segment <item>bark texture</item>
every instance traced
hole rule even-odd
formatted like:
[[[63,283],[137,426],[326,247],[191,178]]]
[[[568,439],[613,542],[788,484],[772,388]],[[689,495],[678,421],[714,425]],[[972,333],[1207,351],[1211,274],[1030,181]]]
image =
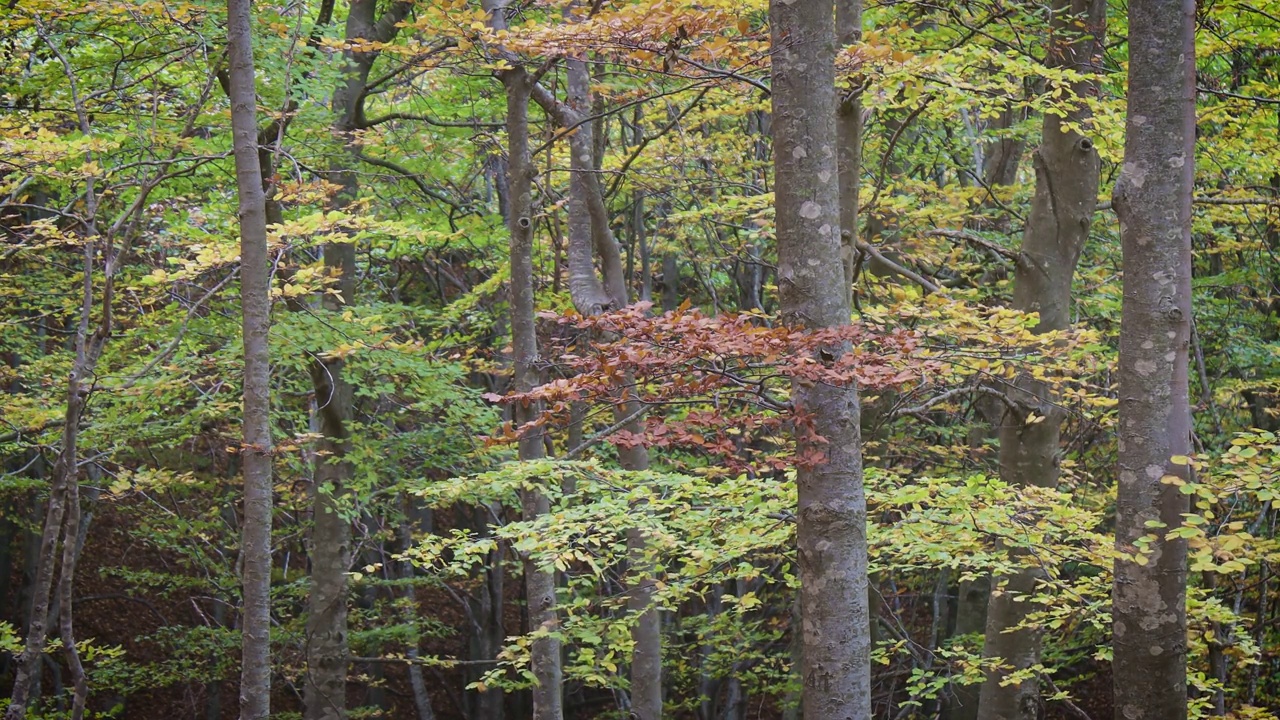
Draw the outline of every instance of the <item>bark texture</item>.
[[[243,600],[240,720],[266,720],[269,714],[271,679],[269,630],[270,626],[270,598],[272,502],[272,444],[269,421],[269,372],[268,335],[270,320],[269,274],[264,193],[261,180],[257,141],[255,77],[251,43],[250,0],[228,0],[228,63],[241,244],[241,294],[243,345],[244,351],[242,449],[244,512],[241,547]]]
[[[1189,479],[1190,467],[1170,460],[1190,453],[1188,362],[1191,326],[1191,207],[1194,176],[1195,112],[1194,0],[1135,0],[1129,4],[1129,83],[1124,162],[1112,202],[1120,219],[1123,254],[1123,302],[1119,361],[1118,482],[1116,541],[1119,551],[1133,554],[1137,539],[1154,532],[1146,564],[1116,559],[1113,590],[1114,706],[1117,720],[1177,720],[1187,717],[1186,676],[1186,540],[1165,537],[1164,531],[1180,526],[1189,503],[1177,486],[1160,482],[1165,474]],[[1147,521],[1161,521],[1167,530],[1147,527]]]
[[[536,334],[533,253],[533,216],[532,184],[536,172],[530,155],[528,112],[533,83],[523,67],[514,63],[512,68],[498,72],[505,89],[507,102],[507,164],[508,212],[506,216],[510,238],[510,314],[514,376],[513,382],[516,392],[527,392],[538,384],[538,347]],[[563,716],[562,644],[555,636],[539,636],[534,639],[531,648],[531,669],[537,682],[532,691],[532,720],[561,720]],[[529,625],[532,630],[553,633],[559,629],[554,568],[540,567],[532,558],[524,558],[524,573]],[[549,501],[543,492],[528,490],[521,493],[523,519],[530,521],[551,511]],[[535,460],[544,457],[545,451],[542,436],[532,436],[520,439],[518,450],[520,460]],[[519,405],[514,408],[514,422],[520,426],[534,419],[540,412],[540,407]],[[485,7],[491,14],[491,24],[498,29],[505,27],[504,2],[496,2]]]
[[[77,230],[85,237],[80,311],[73,343],[75,357],[68,380],[60,450],[54,463],[43,525],[35,554],[28,556],[26,565],[33,578],[29,588],[30,607],[23,650],[15,658],[14,681],[5,720],[21,720],[33,698],[38,697],[49,623],[55,614],[73,685],[70,718],[78,720],[83,717],[89,688],[73,632],[73,587],[75,569],[83,544],[87,522],[82,524],[79,491],[79,432],[97,364],[113,331],[114,280],[138,226],[133,222],[120,233],[125,239],[118,247],[111,236],[120,225],[113,225],[110,232],[100,232],[96,221],[100,197],[95,179],[85,180],[82,213]],[[91,117],[84,100],[73,84],[72,99],[79,131],[89,137],[93,132]],[[95,305],[94,264],[99,247],[102,252],[100,313],[95,325],[91,324]],[[40,39],[61,62],[69,77],[74,72],[53,41],[39,29]],[[142,208],[155,184],[144,184],[128,215]],[[62,554],[57,596],[50,608],[60,534]],[[84,158],[92,163],[95,155],[91,149]]]
[[[1100,159],[1091,139],[1065,127],[1087,122],[1091,115],[1087,107],[1079,104],[1062,119],[1052,113],[1044,115],[1041,144],[1033,154],[1037,185],[1015,269],[1013,307],[1022,312],[1039,312],[1038,334],[1069,328],[1073,277],[1088,236],[1096,206],[1100,176]],[[1001,478],[1011,485],[1054,487],[1058,483],[1060,432],[1066,414],[1049,384],[1022,374],[1006,390],[1020,410],[1005,412],[999,426],[999,466]],[[1036,627],[1023,627],[1028,614],[1037,609],[1029,599],[1041,577],[1040,571],[1030,568],[999,581],[989,600],[983,656],[1000,658],[1011,671],[1022,671],[1040,662],[1041,633]],[[1050,67],[1074,69],[1086,78],[1071,85],[1074,94],[1085,98],[1097,92],[1094,68],[1100,65],[1106,8],[1105,0],[1053,0],[1047,63]],[[1001,684],[1007,672],[991,672],[981,687],[978,717],[982,720],[1035,720],[1040,712],[1039,680],[1033,677],[1019,683]],[[1044,419],[1029,424],[1032,415]]]
[[[797,520],[802,648],[803,717],[827,720],[862,720],[871,714],[867,590],[866,504],[863,487],[859,423],[860,410],[856,388],[795,384],[792,390],[793,404],[812,421],[811,433],[798,428],[798,450],[801,454],[822,453],[826,458],[813,466],[799,466],[797,479],[799,500]],[[834,64],[836,41],[833,3],[774,0],[769,4],[773,54],[773,124],[778,262],[777,274],[782,316],[786,322],[811,328],[832,327],[850,323],[850,308],[842,252]],[[835,346],[822,349],[815,359],[832,363],[849,348]]]
[[[79,508],[77,471],[79,426],[84,413],[88,379],[95,367],[106,337],[105,333],[88,334],[88,317],[93,304],[91,273],[93,248],[91,243],[86,248],[86,271],[81,321],[76,338],[76,361],[68,382],[61,448],[54,464],[43,529],[39,541],[31,608],[23,652],[15,658],[15,675],[10,702],[4,720],[20,720],[24,718],[39,676],[46,646],[55,566],[60,536],[62,537],[64,565],[60,574],[60,633],[65,640],[71,637],[71,617],[70,592],[74,569],[76,539],[79,528]],[[73,670],[76,686],[75,707],[82,713],[87,690],[82,669],[77,673]],[[72,642],[68,647],[70,656],[76,647]],[[78,657],[68,658],[78,666]],[[65,564],[69,556],[72,564]]]
[[[323,347],[314,353],[310,369],[320,433],[314,476],[313,524],[310,542],[311,565],[306,638],[307,670],[304,692],[304,717],[308,720],[344,720],[347,716],[346,682],[350,664],[348,633],[348,574],[352,560],[352,537],[348,497],[353,468],[346,458],[350,448],[350,426],[354,413],[353,390],[344,373],[344,360],[325,356]],[[364,103],[369,75],[379,53],[346,51],[343,55],[344,71],[332,98],[333,133],[337,140],[350,147],[351,135],[364,121]],[[398,33],[397,24],[409,13],[411,2],[393,2],[379,16],[375,0],[352,0],[343,31],[348,42],[391,42]],[[320,303],[327,312],[337,312],[353,303],[355,288],[355,246],[349,242],[326,243],[323,256],[327,275],[337,282],[338,297],[326,293]],[[334,202],[339,209],[356,199],[359,191],[356,151],[336,154],[329,168],[330,180],[341,188]]]
[[[848,305],[852,306],[854,275],[858,250],[860,202],[859,198],[862,151],[863,120],[860,87],[839,88],[841,95],[838,102],[837,130],[840,202],[841,256],[845,271],[845,287],[848,298]],[[836,19],[838,39],[841,46],[854,45],[862,40],[862,0],[836,0]]]
[[[569,290],[576,309],[584,315],[625,307],[629,301],[620,248],[610,228],[608,213],[593,157],[595,144],[593,124],[587,120],[590,109],[590,78],[585,62],[580,59],[566,60],[567,100],[562,103],[540,85],[532,85],[532,98],[563,128],[577,128],[570,137],[571,167],[572,172],[569,203]],[[633,528],[628,533],[628,548],[631,561],[631,580],[628,587],[628,608],[637,615],[632,631],[633,651],[631,670],[630,714],[639,720],[657,720],[662,717],[661,644],[660,615],[652,603],[653,583],[644,561],[646,542],[645,534]],[[617,448],[619,463],[628,471],[647,470],[649,463],[647,447]],[[623,428],[638,434],[643,428],[634,402],[620,402],[613,408],[617,421],[630,418]],[[600,263],[600,274],[596,275],[593,253]]]
[[[306,637],[307,671],[304,693],[304,717],[308,720],[341,720],[346,718],[346,679],[349,663],[347,608],[347,576],[351,563],[351,529],[347,496],[352,467],[346,457],[350,448],[350,426],[353,408],[353,390],[343,376],[343,361],[339,358],[323,358],[317,355],[310,368],[320,432],[313,477],[314,487],[313,522],[310,545],[310,578]],[[323,253],[326,270],[339,278],[340,300],[328,295],[322,301],[327,310],[335,311],[351,301],[354,283],[354,249],[352,245],[332,243],[326,246]]]

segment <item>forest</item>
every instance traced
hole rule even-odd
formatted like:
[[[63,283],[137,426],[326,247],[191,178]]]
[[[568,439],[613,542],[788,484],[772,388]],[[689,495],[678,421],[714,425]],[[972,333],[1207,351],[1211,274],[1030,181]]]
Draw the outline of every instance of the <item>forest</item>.
[[[0,0],[0,707],[4,720],[580,720],[1155,720],[1280,719],[1280,0]]]

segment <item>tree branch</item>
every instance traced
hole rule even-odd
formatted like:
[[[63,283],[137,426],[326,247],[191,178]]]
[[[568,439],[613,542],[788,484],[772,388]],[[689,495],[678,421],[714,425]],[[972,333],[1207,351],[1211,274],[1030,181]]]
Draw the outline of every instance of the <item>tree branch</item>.
[[[937,284],[917,273],[897,263],[883,255],[877,248],[862,240],[857,240],[858,249],[879,261],[891,270],[916,283],[929,292],[939,292],[940,288]]]
[[[1016,262],[1020,262],[1020,255],[1017,251],[1004,247],[971,232],[942,229],[934,229],[925,233],[926,236],[935,237],[943,237],[963,241],[986,249],[1000,256]]]
[[[424,195],[447,205],[459,212],[467,212],[464,207],[447,196],[427,185],[419,175],[394,162],[369,156],[356,151],[355,157],[360,160],[369,164],[389,170],[412,182]]]

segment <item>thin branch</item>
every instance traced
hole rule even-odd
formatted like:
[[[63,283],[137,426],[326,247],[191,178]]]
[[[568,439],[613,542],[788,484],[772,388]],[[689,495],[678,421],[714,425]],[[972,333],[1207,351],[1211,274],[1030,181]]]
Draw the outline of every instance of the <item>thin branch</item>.
[[[51,429],[60,428],[66,423],[66,417],[59,417],[48,420],[37,426],[29,428],[23,428],[1,435],[0,436],[0,443],[12,442],[21,439],[23,435],[34,435]]]
[[[874,258],[894,272],[918,284],[928,292],[939,292],[940,288],[937,284],[917,273],[889,259],[876,248],[863,240],[857,240],[858,249]]]
[[[616,114],[636,105],[664,97],[668,97],[706,86],[714,82],[710,80],[694,81],[680,88],[640,98],[623,103],[597,114],[582,116],[557,98],[542,84],[533,84],[531,90],[531,98],[560,126],[560,131],[549,140],[531,151],[530,155],[535,156],[551,147],[556,142],[580,126],[594,120]]]
[[[447,660],[427,658],[393,657],[376,657],[354,656],[349,659],[354,663],[387,664],[396,663],[410,665],[437,667],[442,665],[450,667],[457,666],[475,666],[494,665],[503,661],[497,659],[487,660],[483,659],[473,660],[459,660],[451,659]]]
[[[367,129],[390,121],[401,120],[422,122],[428,125],[447,128],[500,129],[505,126],[503,122],[481,121],[446,121],[438,120],[426,115],[401,112],[392,112],[370,120],[364,120],[357,123],[358,129]]]
[[[190,322],[193,317],[206,302],[228,284],[238,273],[238,268],[232,270],[229,274],[206,292],[191,306],[178,328],[176,335],[168,345],[142,369],[125,380],[117,389],[122,390],[130,388],[147,375],[157,366],[170,358],[177,349],[184,337]]]
[[[1197,91],[1203,93],[1262,104],[1275,105],[1280,105],[1280,98],[1271,98],[1246,95],[1220,90],[1211,89],[1201,86],[1197,86]]]
[[[616,171],[615,178],[605,194],[608,197],[614,195],[623,180],[626,173],[632,164],[639,156],[649,143],[667,134],[695,107],[710,90],[710,86],[701,89],[695,98],[662,128],[653,135],[647,135],[642,138],[633,151]]]
[[[893,417],[907,416],[922,417],[924,413],[937,406],[958,398],[973,394],[978,394],[990,396],[999,400],[1012,410],[1021,411],[1017,404],[1006,394],[987,385],[981,384],[952,389],[939,394],[917,406],[897,409],[892,412]]]
[[[624,427],[645,413],[643,406],[595,434],[565,454],[562,459],[567,460],[573,459],[592,446],[598,443]]]
[[[771,97],[771,88],[762,82],[733,70],[724,70],[707,66],[682,55],[677,58],[682,62],[713,75],[745,83],[761,91],[765,97]]]
[[[369,164],[389,170],[414,183],[424,195],[447,205],[460,212],[466,210],[461,205],[442,193],[430,187],[421,179],[420,175],[392,161],[369,156],[356,151],[355,157],[360,160]]]
[[[936,237],[944,237],[969,243],[986,249],[1000,256],[1016,262],[1020,262],[1020,252],[1004,247],[971,232],[942,229],[935,229],[926,232],[925,236]]]
[[[898,126],[891,137],[883,155],[872,196],[863,208],[863,212],[874,209],[883,190],[890,159],[900,139],[905,131],[914,121],[931,103],[936,96],[931,94],[924,97],[918,106],[914,108]]]

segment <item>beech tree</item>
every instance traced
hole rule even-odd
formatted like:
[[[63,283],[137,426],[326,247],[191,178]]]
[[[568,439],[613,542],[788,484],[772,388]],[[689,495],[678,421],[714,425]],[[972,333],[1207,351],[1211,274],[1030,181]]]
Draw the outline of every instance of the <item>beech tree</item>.
[[[811,426],[797,429],[798,450],[804,463],[797,468],[797,532],[802,650],[800,673],[805,717],[862,718],[870,716],[870,652],[867,583],[866,506],[862,477],[858,397],[856,388],[797,382],[792,387],[792,403],[810,418]],[[842,248],[834,64],[836,45],[833,3],[796,3],[770,2],[775,201],[780,309],[783,321],[807,328],[836,328],[850,324],[850,310]],[[814,352],[815,363],[837,363],[850,346],[837,342]]]
[[[347,580],[352,561],[350,485],[353,467],[346,457],[349,452],[354,395],[349,379],[344,375],[344,359],[314,350],[310,369],[320,430],[324,439],[318,446],[314,473],[315,499],[311,540],[311,586],[307,632],[307,679],[304,691],[307,720],[340,720],[347,716],[346,687],[349,658],[347,607],[349,590]],[[343,52],[343,71],[333,94],[333,136],[348,151],[334,157],[328,170],[333,183],[341,188],[334,205],[341,209],[359,198],[359,178],[354,166],[361,155],[353,145],[353,135],[367,121],[364,110],[368,79],[379,53],[363,45],[390,42],[399,31],[398,25],[413,7],[411,2],[394,2],[380,14],[372,0],[350,2],[344,30],[345,39],[352,48]],[[351,241],[327,242],[323,249],[324,264],[336,285],[336,292],[325,293],[320,304],[329,313],[338,313],[355,302],[355,247]]]
[[[512,341],[513,387],[517,392],[528,392],[538,385],[540,378],[535,303],[533,252],[534,209],[532,191],[536,171],[530,155],[529,138],[529,106],[533,85],[536,81],[513,56],[507,55],[511,66],[497,72],[506,94],[507,161],[506,165],[507,199],[506,218],[509,233],[510,281],[509,297]],[[529,605],[529,624],[539,635],[532,642],[530,663],[536,686],[532,692],[532,717],[536,720],[563,720],[563,696],[562,645],[557,635],[559,624],[556,606],[556,577],[554,571],[540,566],[537,558],[525,558],[524,563],[526,601]],[[528,488],[521,493],[523,520],[535,521],[549,513],[550,504],[546,493],[537,488]],[[543,438],[534,435],[520,439],[518,446],[519,459],[523,461],[539,460],[545,456]],[[498,30],[506,28],[506,2],[494,1],[486,5],[490,23]],[[515,405],[512,418],[521,425],[531,422],[541,409],[536,403]]]
[[[265,204],[258,153],[257,100],[251,28],[251,3],[247,0],[228,0],[228,66],[239,209],[242,342],[244,355],[242,441],[240,449],[243,471],[243,529],[241,543],[242,609],[240,720],[265,720],[270,714],[271,678],[270,656],[273,487],[272,478],[272,440],[270,424],[270,396],[269,335],[271,307]]]
[[[1035,333],[1058,332],[1069,328],[1073,281],[1080,256],[1089,238],[1097,203],[1101,161],[1093,139],[1081,131],[1092,117],[1088,99],[1099,92],[1094,68],[1100,63],[1106,8],[1103,0],[1059,0],[1050,7],[1051,29],[1046,55],[1049,67],[1067,69],[1080,75],[1067,89],[1077,100],[1065,115],[1046,114],[1041,125],[1041,142],[1032,155],[1036,176],[1035,194],[1014,268],[1013,308],[1038,315]],[[981,688],[977,718],[1033,720],[1040,715],[1039,676],[1009,683],[1008,674],[1030,672],[1040,661],[1040,637],[1032,619],[1033,597],[1043,573],[1033,567],[999,580],[988,606],[983,653],[990,658],[999,658],[1007,669],[991,672]],[[1016,379],[1009,391],[1012,406],[1000,408],[998,464],[1001,478],[1012,485],[1054,487],[1058,481],[1061,458],[1061,429],[1067,411],[1050,384],[1025,372]]]
[[[1177,483],[1191,481],[1191,412],[1189,402],[1189,351],[1192,317],[1191,223],[1196,131],[1195,3],[1140,0],[1129,5],[1129,73],[1124,164],[1113,198],[1121,225],[1124,297],[1119,350],[1118,485],[1113,605],[1115,717],[1131,720],[1187,718],[1187,540],[1174,534],[1191,507]]]

